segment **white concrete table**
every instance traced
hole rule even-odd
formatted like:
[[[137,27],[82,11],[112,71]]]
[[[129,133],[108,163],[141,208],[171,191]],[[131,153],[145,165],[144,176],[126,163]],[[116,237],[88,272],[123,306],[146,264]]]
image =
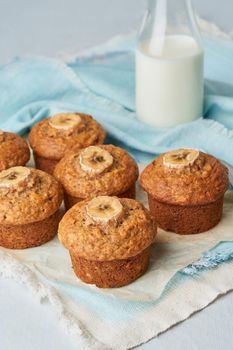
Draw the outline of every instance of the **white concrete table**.
[[[127,32],[138,27],[145,4],[144,0],[44,0],[37,1],[29,0],[0,0],[0,62],[6,62],[16,55],[35,54],[52,55],[64,52],[74,53],[82,49],[102,42],[117,34]],[[0,280],[0,350],[77,350],[76,346],[64,332],[51,308],[46,303],[42,305],[37,303],[25,288],[12,281]],[[140,349],[179,350],[233,350],[233,293],[229,293],[204,310],[155,339],[140,347]],[[233,30],[233,0],[195,0],[200,15],[215,22],[226,30]]]

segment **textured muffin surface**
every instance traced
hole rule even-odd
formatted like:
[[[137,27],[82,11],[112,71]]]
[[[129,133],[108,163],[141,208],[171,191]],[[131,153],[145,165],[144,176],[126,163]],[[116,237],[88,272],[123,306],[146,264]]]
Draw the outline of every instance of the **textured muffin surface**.
[[[26,141],[22,138],[16,134],[7,132],[4,132],[0,131],[0,171],[18,165],[25,165],[29,159],[30,157],[30,153],[29,148]]]
[[[62,184],[67,193],[73,196],[81,198],[90,198],[101,194],[108,195],[118,195],[128,190],[136,181],[138,177],[138,168],[136,163],[132,157],[124,150],[118,147],[111,145],[100,145],[97,147],[108,152],[113,159],[111,165],[101,172],[99,173],[91,173],[84,170],[80,164],[80,156],[82,151],[67,154],[58,164],[55,169],[54,175]]]
[[[89,115],[78,113],[72,113],[72,115],[77,114],[75,115],[80,116],[81,120],[79,124],[72,128],[67,130],[61,129],[56,128],[51,126],[50,122],[51,118],[47,118],[43,120],[34,126],[31,131],[29,135],[29,140],[32,148],[35,153],[42,157],[60,160],[63,157],[66,151],[73,149],[80,149],[87,146],[95,144],[102,144],[104,140],[105,136],[105,132],[101,125],[96,121]],[[69,118],[69,113],[63,113],[68,116]]]
[[[59,208],[63,198],[63,194],[61,186],[53,177],[39,170],[21,167],[15,167],[7,170],[12,172],[5,175],[6,170],[0,173],[0,225],[21,225],[41,221],[55,213]],[[11,180],[12,181],[16,182],[17,175],[20,169],[27,169],[28,175],[17,184],[10,185]]]
[[[159,201],[173,204],[186,205],[199,205],[216,201],[224,194],[228,187],[228,170],[221,162],[211,155],[201,152],[200,151],[198,157],[190,164],[184,167],[176,168],[166,166],[164,160],[166,155],[163,154],[146,167],[141,176],[140,182],[144,190],[155,199]]]
[[[142,204],[134,200],[128,199],[118,199],[123,207],[123,214],[116,220],[109,221],[105,225],[91,220],[87,213],[87,207],[90,201],[86,200],[77,204],[66,213],[59,225],[59,238],[65,247],[79,256],[90,260],[103,261],[111,261],[117,259],[125,259],[136,255],[151,245],[156,233],[156,229],[154,225],[148,210],[144,208]]]

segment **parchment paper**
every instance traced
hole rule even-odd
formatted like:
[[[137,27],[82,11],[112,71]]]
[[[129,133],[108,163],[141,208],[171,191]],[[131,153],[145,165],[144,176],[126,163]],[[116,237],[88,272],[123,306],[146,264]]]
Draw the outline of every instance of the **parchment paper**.
[[[183,236],[168,232],[163,231],[159,229],[157,237],[152,249],[151,263],[148,272],[142,277],[130,285],[116,289],[99,289],[94,286],[87,285],[80,281],[74,274],[71,267],[71,263],[68,251],[60,244],[57,238],[50,242],[40,247],[25,250],[24,251],[3,249],[27,265],[31,269],[38,274],[42,275],[48,279],[58,281],[82,288],[91,288],[94,293],[110,294],[114,297],[132,300],[148,301],[157,299],[160,295],[168,282],[175,273],[201,257],[202,253],[212,248],[221,241],[228,240],[233,240],[233,193],[227,192],[225,199],[224,208],[222,221],[213,229],[206,233],[200,234]],[[146,195],[138,184],[137,199],[141,201],[147,206],[147,199]]]

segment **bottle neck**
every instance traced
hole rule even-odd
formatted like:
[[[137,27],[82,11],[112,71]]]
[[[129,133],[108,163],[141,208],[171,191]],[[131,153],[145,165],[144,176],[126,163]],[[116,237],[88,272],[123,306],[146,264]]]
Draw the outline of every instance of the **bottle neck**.
[[[192,0],[148,0],[148,14],[151,18],[151,22],[154,22],[154,31],[158,34],[162,35],[177,34],[182,34],[191,35],[195,37],[197,41],[200,41],[200,35],[192,3]]]
[[[157,8],[165,8],[170,12],[176,15],[179,14],[189,13],[189,11],[193,11],[192,0],[148,0],[148,8],[152,11],[153,11]]]

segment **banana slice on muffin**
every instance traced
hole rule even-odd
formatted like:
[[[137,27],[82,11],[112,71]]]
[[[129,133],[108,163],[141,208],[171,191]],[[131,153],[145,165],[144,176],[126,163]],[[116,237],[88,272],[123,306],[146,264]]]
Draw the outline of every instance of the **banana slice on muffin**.
[[[86,209],[87,213],[90,218],[96,222],[105,224],[109,222],[111,220],[116,220],[120,217],[123,212],[123,207],[119,199],[115,197],[104,196],[100,196],[93,199],[87,204]]]
[[[166,167],[180,169],[194,164],[194,162],[198,159],[199,155],[199,151],[194,149],[178,149],[180,150],[176,150],[166,153],[163,158],[163,163]]]
[[[0,172],[0,187],[4,187],[9,188],[18,186],[21,183],[25,180],[27,179],[30,174],[30,169],[25,167],[19,166],[18,167],[14,167]]]
[[[54,128],[58,129],[67,130],[72,129],[79,125],[81,121],[81,118],[79,114],[71,113],[60,113],[62,114],[58,114],[50,118],[49,125]]]
[[[91,146],[81,151],[79,158],[81,169],[88,173],[100,174],[101,173],[112,165],[114,160],[112,155],[106,150],[100,147],[96,146]]]
[[[5,187],[10,188],[8,187],[13,187],[17,186],[25,180],[27,179],[27,178],[30,174],[30,169],[20,166],[18,166],[16,167],[1,171],[0,174],[0,187]]]

